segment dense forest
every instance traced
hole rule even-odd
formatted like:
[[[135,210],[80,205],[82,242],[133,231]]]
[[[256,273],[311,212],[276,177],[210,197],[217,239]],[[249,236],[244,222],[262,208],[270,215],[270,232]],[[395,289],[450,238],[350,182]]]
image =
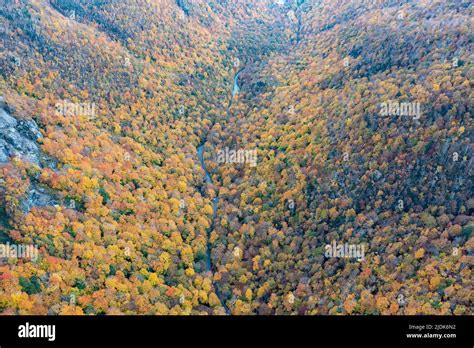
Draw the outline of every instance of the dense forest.
[[[471,1],[257,0],[0,0],[0,242],[3,246],[34,246],[34,257],[22,257],[0,248],[0,314],[80,315],[121,314],[182,315],[452,314],[473,314],[473,164],[473,7]]]

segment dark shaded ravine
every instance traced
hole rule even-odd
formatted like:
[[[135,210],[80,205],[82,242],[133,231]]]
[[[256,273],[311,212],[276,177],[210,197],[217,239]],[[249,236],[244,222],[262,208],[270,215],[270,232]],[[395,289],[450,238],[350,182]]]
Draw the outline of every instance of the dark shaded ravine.
[[[217,189],[216,194],[212,201],[213,214],[212,218],[211,227],[207,230],[206,253],[206,271],[213,273],[217,272],[217,268],[212,262],[211,253],[212,255],[212,246],[210,240],[211,234],[214,230],[217,216],[219,197]],[[198,147],[197,151],[199,162],[205,174],[205,182],[209,185],[213,185],[213,181],[211,176],[207,169],[204,159],[205,146],[207,142],[206,138],[203,143]],[[235,96],[240,92],[240,88],[238,84],[238,80],[240,73],[245,69],[240,69],[235,75],[233,81],[233,87],[230,101],[227,110],[227,114],[230,114],[230,107]],[[230,310],[226,304],[221,292],[219,286],[216,282],[212,281],[215,292],[219,300],[227,315],[231,314]]]

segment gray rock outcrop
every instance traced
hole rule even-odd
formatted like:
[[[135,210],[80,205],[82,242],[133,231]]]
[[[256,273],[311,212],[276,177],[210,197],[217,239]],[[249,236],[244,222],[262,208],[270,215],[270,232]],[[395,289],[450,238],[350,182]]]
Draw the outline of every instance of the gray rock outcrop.
[[[56,166],[55,162],[45,156],[41,151],[37,141],[43,137],[38,126],[34,120],[18,120],[9,114],[5,108],[2,98],[0,101],[0,166],[9,163],[12,159],[16,157],[36,165],[42,168],[46,166],[54,169]],[[31,178],[30,183],[30,187],[26,196],[21,203],[21,208],[24,213],[28,212],[34,207],[41,207],[52,206],[58,204],[58,200],[49,189],[39,184],[36,178]]]

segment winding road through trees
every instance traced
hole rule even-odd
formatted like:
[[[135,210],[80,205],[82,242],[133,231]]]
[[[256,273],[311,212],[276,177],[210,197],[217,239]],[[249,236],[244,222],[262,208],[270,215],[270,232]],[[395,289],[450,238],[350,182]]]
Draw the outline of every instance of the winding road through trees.
[[[213,265],[211,255],[212,251],[212,247],[210,239],[212,233],[214,229],[217,216],[219,197],[217,191],[215,196],[212,200],[213,215],[212,220],[211,226],[207,231],[206,254],[206,271],[213,273],[217,271],[217,268]],[[213,185],[213,181],[211,176],[205,164],[204,156],[205,150],[205,146],[208,140],[206,140],[197,148],[198,159],[201,166],[205,174],[205,180],[206,184]],[[230,114],[230,107],[235,96],[240,92],[240,88],[238,84],[238,80],[240,73],[245,69],[240,69],[235,75],[233,81],[233,86],[231,99],[229,105],[227,109],[227,113]],[[231,314],[229,309],[225,302],[219,287],[218,284],[213,281],[213,285],[216,294],[220,301],[223,308],[224,308],[227,315]]]

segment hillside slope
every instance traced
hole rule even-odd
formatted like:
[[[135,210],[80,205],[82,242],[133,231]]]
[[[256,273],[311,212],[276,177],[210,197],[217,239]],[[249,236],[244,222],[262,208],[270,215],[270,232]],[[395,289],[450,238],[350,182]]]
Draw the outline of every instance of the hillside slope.
[[[0,132],[0,176],[0,241],[38,247],[38,258],[0,258],[0,313],[5,314],[225,314],[225,306],[234,314],[472,314],[473,183],[472,178],[472,5],[467,1],[364,1],[178,0],[0,0],[0,81],[1,109],[16,120]],[[328,245],[354,245],[360,255],[328,253]],[[196,149],[205,142],[205,167],[212,173],[212,184],[207,183]],[[241,90],[231,101],[234,78],[241,71],[236,80]],[[214,271],[207,271],[208,244]],[[214,217],[213,200],[218,194],[217,213]],[[244,157],[228,155],[242,149]],[[20,135],[13,139],[7,127]]]
[[[212,129],[214,154],[226,148],[258,152],[257,165],[228,163],[221,165],[214,155],[209,164],[221,186],[220,222],[216,227],[214,258],[219,261],[221,284],[234,313],[289,314],[472,314],[472,260],[473,202],[472,38],[472,7],[466,2],[453,3],[404,1],[373,5],[362,2],[339,3],[322,1],[305,3],[300,7],[302,23],[300,38],[287,50],[256,63],[242,75],[243,93],[233,107],[233,116]],[[333,245],[363,248],[363,260],[352,255],[337,256],[326,250]]]

